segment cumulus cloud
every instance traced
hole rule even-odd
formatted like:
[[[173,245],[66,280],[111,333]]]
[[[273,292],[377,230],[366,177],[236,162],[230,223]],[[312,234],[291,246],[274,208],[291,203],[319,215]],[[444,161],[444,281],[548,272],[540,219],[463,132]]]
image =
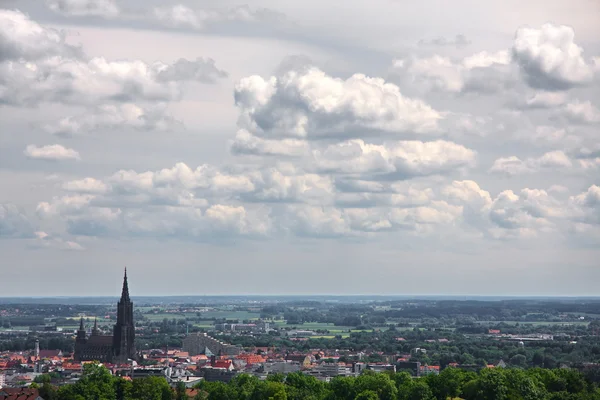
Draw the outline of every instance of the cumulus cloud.
[[[422,101],[408,98],[402,95],[398,87],[379,78],[371,78],[361,74],[357,74],[345,80],[329,76],[315,67],[310,67],[300,71],[289,71],[281,76],[265,79],[259,76],[252,76],[241,79],[235,88],[235,101],[241,112],[240,126],[256,136],[272,138],[316,139],[326,137],[347,137],[365,133],[366,128],[389,132],[406,132],[427,133],[436,130],[438,121],[442,118],[441,114]]]
[[[566,104],[563,110],[563,116],[570,122],[576,124],[591,124],[600,122],[600,110],[589,101],[582,102],[577,100]]]
[[[515,156],[505,157],[495,160],[489,172],[494,173],[506,174],[510,176],[538,172],[545,169],[563,169],[572,167],[572,162],[568,156],[562,151],[551,151],[553,152],[548,152],[537,158],[529,158],[522,160]]]
[[[600,186],[596,185],[591,185],[587,190],[579,194],[569,198],[569,205],[571,206],[572,218],[577,222],[590,225],[600,225]]]
[[[65,182],[62,186],[63,189],[70,192],[74,192],[86,194],[99,194],[106,193],[109,189],[108,185],[100,180],[88,177],[87,178]]]
[[[3,80],[4,70],[8,70],[15,67],[13,63],[18,63],[20,59],[29,61],[33,61],[61,56],[67,57],[80,55],[80,50],[73,46],[66,44],[64,35],[60,32],[54,29],[42,27],[22,12],[15,10],[0,9],[0,62],[3,67],[0,71],[0,84]]]
[[[50,10],[68,16],[91,16],[112,17],[116,17],[121,11],[114,0],[46,0],[46,3]]]
[[[227,77],[228,76],[227,72],[218,68],[214,60],[210,58],[205,58],[199,57],[195,61],[191,61],[181,58],[174,63],[161,68],[157,75],[157,79],[164,82],[177,81],[196,81],[206,83],[215,83],[218,79]]]
[[[28,145],[24,151],[24,153],[28,158],[35,159],[50,161],[79,160],[81,159],[79,153],[73,149],[67,148],[61,145],[56,144],[54,145],[48,145],[39,147],[35,145]]]
[[[530,143],[540,147],[550,147],[555,148],[559,147],[567,149],[571,149],[581,145],[582,139],[581,135],[577,135],[571,128],[560,128],[550,125],[540,125],[526,128],[514,133],[514,138],[520,141]]]
[[[424,58],[414,57],[394,60],[392,73],[401,80],[418,85],[425,85],[429,90],[456,93],[476,92],[481,93],[493,93],[504,90],[515,84],[510,63],[510,56],[508,51],[502,51],[491,53],[483,51],[464,58],[458,61],[438,55]]]
[[[144,131],[165,131],[183,124],[167,114],[166,105],[162,104],[143,108],[133,103],[125,103],[121,104],[107,104],[92,108],[81,114],[62,118],[55,122],[44,125],[44,130],[49,133],[60,136],[70,137],[85,133],[103,130],[114,130],[128,128]]]
[[[583,147],[572,151],[572,156],[577,160],[579,164],[583,169],[598,168],[600,167],[600,145],[596,145],[595,147]]]
[[[463,222],[469,226],[479,231],[485,236],[496,239],[507,239],[525,237],[534,237],[541,233],[553,232],[556,228],[556,220],[564,217],[561,203],[543,190],[526,188],[517,193],[510,190],[503,191],[494,198],[474,181],[456,181],[442,189],[442,195],[446,197],[450,203],[461,207]]]
[[[235,137],[230,143],[230,149],[233,154],[238,155],[273,156],[279,156],[300,157],[308,154],[309,150],[309,146],[305,141],[294,139],[271,140],[262,138],[255,136],[243,129],[237,132]]]
[[[519,66],[528,84],[533,88],[545,90],[564,90],[587,83],[594,77],[594,64],[584,58],[583,49],[574,42],[575,36],[574,30],[568,26],[548,23],[538,29],[534,28],[524,27],[517,30],[512,48],[513,58]]]
[[[24,214],[22,210],[14,204],[0,204],[0,239],[5,238],[18,238],[29,237],[34,233],[33,225],[28,217]]]
[[[419,141],[406,141],[388,142],[382,145],[376,145],[368,144],[360,139],[356,139],[328,146],[324,151],[315,150],[313,155],[317,169],[324,172],[331,172],[345,174],[361,174],[372,175],[384,179],[408,179],[418,176],[425,176],[437,174],[446,174],[457,169],[473,165],[475,161],[475,152],[455,143],[444,141],[423,142]]]
[[[19,11],[0,11],[0,49],[3,56],[0,60],[0,103],[34,105],[46,101],[96,105],[105,101],[127,102],[140,101],[166,101],[180,99],[184,82],[191,81],[211,83],[227,74],[218,68],[212,59],[199,58],[194,61],[180,60],[172,64],[157,62],[151,64],[138,60],[109,61],[102,57],[88,58],[63,42],[64,38],[55,31],[41,26]]]

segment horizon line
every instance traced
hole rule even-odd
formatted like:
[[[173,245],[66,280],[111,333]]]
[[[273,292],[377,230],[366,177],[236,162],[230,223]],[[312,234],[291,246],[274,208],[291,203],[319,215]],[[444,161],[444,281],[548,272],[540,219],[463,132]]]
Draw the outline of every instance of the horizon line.
[[[413,298],[426,297],[491,297],[514,298],[535,298],[546,297],[569,298],[600,298],[600,294],[507,294],[411,294],[368,294],[358,293],[354,294],[350,293],[346,294],[303,293],[295,294],[271,294],[249,293],[237,294],[227,293],[225,294],[164,294],[154,295],[150,294],[132,295],[131,298],[148,297],[246,297],[312,297],[316,296],[327,297],[409,297]],[[0,295],[0,299],[19,298],[37,299],[50,298],[119,298],[119,295],[63,295],[21,296],[17,295],[11,296]]]

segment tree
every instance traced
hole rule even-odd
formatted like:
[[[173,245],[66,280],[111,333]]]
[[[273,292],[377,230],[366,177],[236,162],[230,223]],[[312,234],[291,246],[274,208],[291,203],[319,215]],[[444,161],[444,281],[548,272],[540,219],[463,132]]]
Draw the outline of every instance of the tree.
[[[366,370],[363,374],[356,378],[355,383],[355,389],[358,394],[368,390],[374,391],[381,400],[396,400],[398,392],[394,381],[391,380],[388,374],[372,373]]]
[[[379,400],[379,396],[378,395],[375,391],[371,390],[365,390],[357,395],[354,399],[355,400]]]
[[[84,365],[81,379],[74,384],[62,386],[58,391],[57,396],[62,400],[78,400],[82,399],[97,400],[113,400],[116,398],[115,385],[116,378],[104,367],[96,363],[90,363]]]
[[[58,396],[57,389],[49,383],[43,383],[39,390],[40,397],[41,397],[45,400],[58,400]]]
[[[468,380],[472,379],[473,375],[467,372],[451,367],[446,368],[438,375],[431,374],[424,378],[430,388],[435,398],[439,400],[445,400],[449,397],[452,398],[457,397],[461,393],[462,387]]]
[[[522,367],[526,366],[526,360],[527,362],[526,356],[525,356],[521,354],[517,354],[513,356],[512,356],[509,361],[510,363],[511,364],[515,366]]]
[[[300,372],[295,372],[287,375],[285,381],[286,394],[288,399],[306,400],[315,399],[319,399],[323,396],[325,388],[324,383],[316,379],[315,377],[304,374]]]
[[[465,397],[466,400],[507,400],[508,388],[503,369],[493,369],[483,369],[480,373],[474,384],[470,381],[468,388],[468,392]]]
[[[411,385],[407,394],[407,400],[434,400],[435,398],[430,388],[425,381],[421,380],[417,380]]]
[[[176,393],[175,400],[187,400],[186,387],[185,383],[181,382],[177,382],[176,387]]]
[[[136,378],[132,380],[131,395],[132,399],[149,400],[171,400],[173,396],[173,393],[168,383],[164,377],[148,376],[150,377]]]
[[[350,377],[334,377],[330,382],[329,386],[331,390],[331,396],[332,400],[340,400],[351,399],[355,397],[356,390],[355,389],[355,379]]]

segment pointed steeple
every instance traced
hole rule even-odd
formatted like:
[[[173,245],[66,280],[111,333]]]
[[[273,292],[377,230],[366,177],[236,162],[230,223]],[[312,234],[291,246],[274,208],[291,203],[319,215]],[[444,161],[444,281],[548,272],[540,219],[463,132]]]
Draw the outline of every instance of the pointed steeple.
[[[127,275],[127,271],[125,266],[123,285],[122,290],[121,300],[119,301],[123,302],[124,301],[129,302],[130,300],[128,286]]]
[[[95,318],[94,323],[94,325],[92,331],[92,335],[96,336],[100,334],[100,332],[98,328],[97,322],[97,318]]]
[[[85,342],[86,340],[86,332],[84,326],[84,321],[82,316],[80,319],[80,324],[79,329],[77,332],[76,340],[78,343]]]

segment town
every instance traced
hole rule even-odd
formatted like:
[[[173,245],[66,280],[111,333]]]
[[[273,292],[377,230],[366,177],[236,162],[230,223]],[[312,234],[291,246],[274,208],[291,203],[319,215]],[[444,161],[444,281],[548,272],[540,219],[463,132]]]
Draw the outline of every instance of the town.
[[[117,303],[108,298],[88,299],[2,299],[0,306],[0,386],[5,393],[34,393],[44,381],[57,387],[78,383],[87,366],[100,364],[112,374],[130,380],[143,377],[161,377],[172,387],[184,387],[192,395],[203,382],[230,382],[241,375],[252,375],[263,382],[274,376],[301,374],[322,382],[331,382],[337,377],[358,377],[366,373],[407,374],[415,379],[439,374],[446,369],[473,372],[495,369],[566,368],[577,370],[592,382],[598,382],[600,367],[600,299],[409,299],[381,296],[214,297],[141,299],[134,307],[125,271],[121,296]]]

